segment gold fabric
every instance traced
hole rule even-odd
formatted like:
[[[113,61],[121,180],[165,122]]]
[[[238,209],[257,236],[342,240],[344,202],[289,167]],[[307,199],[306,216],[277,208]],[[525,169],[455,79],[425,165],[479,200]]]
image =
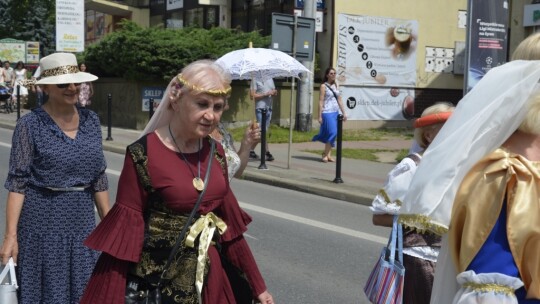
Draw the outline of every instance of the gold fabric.
[[[415,214],[400,214],[399,217],[398,222],[404,226],[420,232],[422,233],[426,232],[430,232],[437,235],[441,236],[447,233],[448,229],[442,225],[439,225],[433,222],[431,218],[425,215]]]
[[[147,226],[145,236],[145,241],[140,262],[132,265],[130,273],[136,276],[143,278],[149,283],[154,285],[158,282],[171,251],[175,245],[181,231],[187,220],[187,216],[162,212],[155,210],[150,210],[147,220]],[[182,244],[164,276],[166,283],[162,288],[163,303],[171,303],[194,304],[199,303],[198,299],[199,297],[195,286],[198,258],[197,253],[194,249],[186,247]],[[209,259],[206,257],[205,263],[209,264]]]
[[[208,250],[216,229],[217,229],[220,235],[224,233],[227,228],[226,223],[212,212],[209,213],[200,217],[191,227],[185,241],[187,247],[194,248],[197,236],[199,240],[199,246],[198,250],[195,285],[197,289],[199,303],[202,304],[202,299],[201,295],[204,282],[205,268],[205,264],[208,257]]]
[[[200,92],[201,93],[208,94],[214,96],[218,96],[229,97],[232,90],[233,89],[229,86],[224,89],[205,89],[201,87],[196,86],[190,83],[185,79],[184,79],[182,74],[178,74],[177,76],[177,80],[184,86],[191,90]]]
[[[380,189],[379,191],[379,195],[384,198],[384,200],[387,205],[393,203],[394,203],[398,206],[402,206],[402,201],[398,199],[397,199],[392,202],[388,194],[384,189]]]
[[[513,288],[505,285],[495,284],[486,284],[474,283],[471,282],[463,284],[463,287],[472,289],[476,292],[483,293],[493,292],[512,296],[515,294]]]
[[[449,243],[454,263],[457,267],[458,273],[465,271],[488,237],[494,226],[500,214],[505,198],[507,203],[507,235],[511,251],[520,273],[521,279],[524,283],[528,298],[540,299],[540,163],[531,162],[520,155],[514,154],[502,149],[497,149],[474,166],[464,179],[457,194],[453,208],[449,231]]]

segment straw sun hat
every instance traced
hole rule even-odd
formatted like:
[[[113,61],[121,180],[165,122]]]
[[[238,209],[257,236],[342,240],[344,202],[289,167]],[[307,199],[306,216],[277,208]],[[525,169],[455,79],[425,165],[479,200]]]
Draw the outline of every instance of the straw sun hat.
[[[36,83],[37,85],[46,84],[55,84],[78,83],[88,82],[97,80],[98,77],[89,73],[79,71],[77,61],[75,55],[70,53],[55,53],[45,57],[40,60],[40,78]]]

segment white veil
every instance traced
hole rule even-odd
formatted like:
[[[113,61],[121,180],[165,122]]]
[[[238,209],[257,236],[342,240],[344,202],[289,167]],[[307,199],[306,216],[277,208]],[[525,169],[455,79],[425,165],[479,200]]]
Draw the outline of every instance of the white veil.
[[[162,99],[152,117],[145,127],[141,134],[140,134],[139,138],[147,134],[151,133],[155,130],[163,126],[167,125],[170,121],[173,115],[173,111],[170,106],[170,102],[171,98],[170,96],[171,88],[177,83],[176,76],[170,82],[166,89]]]
[[[460,102],[451,116],[427,150],[413,178],[404,201],[415,203],[404,204],[400,212],[400,222],[407,226],[442,234],[448,230],[454,198],[462,180],[475,163],[502,144],[520,126],[527,110],[526,102],[540,80],[540,61],[527,61],[517,60],[492,69],[484,77]]]

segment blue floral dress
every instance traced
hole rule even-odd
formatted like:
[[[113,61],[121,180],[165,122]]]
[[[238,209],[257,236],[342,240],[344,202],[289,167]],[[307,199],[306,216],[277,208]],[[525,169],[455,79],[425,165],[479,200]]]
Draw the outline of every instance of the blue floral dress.
[[[17,271],[19,287],[19,303],[78,303],[97,259],[98,253],[83,246],[83,241],[95,227],[94,193],[108,190],[108,181],[105,173],[106,165],[102,149],[102,141],[100,123],[97,115],[89,110],[78,108],[80,120],[77,134],[74,139],[68,137],[41,107],[20,118],[13,135],[8,177],[4,187],[11,192],[21,193],[25,196],[18,224],[18,238],[19,250]],[[45,187],[66,188],[64,187],[87,187],[86,191],[51,191]]]

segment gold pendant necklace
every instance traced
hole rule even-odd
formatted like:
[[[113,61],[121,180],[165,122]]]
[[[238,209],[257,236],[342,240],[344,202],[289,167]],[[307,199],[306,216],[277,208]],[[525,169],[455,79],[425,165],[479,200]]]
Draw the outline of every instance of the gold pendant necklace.
[[[201,142],[199,138],[198,153],[198,176],[195,176],[195,175],[192,170],[187,159],[184,154],[181,150],[174,137],[169,124],[168,129],[171,137],[174,143],[178,150],[191,173],[193,177],[192,183],[195,189],[200,192],[204,189],[205,185],[203,180],[200,177],[200,164]]]

